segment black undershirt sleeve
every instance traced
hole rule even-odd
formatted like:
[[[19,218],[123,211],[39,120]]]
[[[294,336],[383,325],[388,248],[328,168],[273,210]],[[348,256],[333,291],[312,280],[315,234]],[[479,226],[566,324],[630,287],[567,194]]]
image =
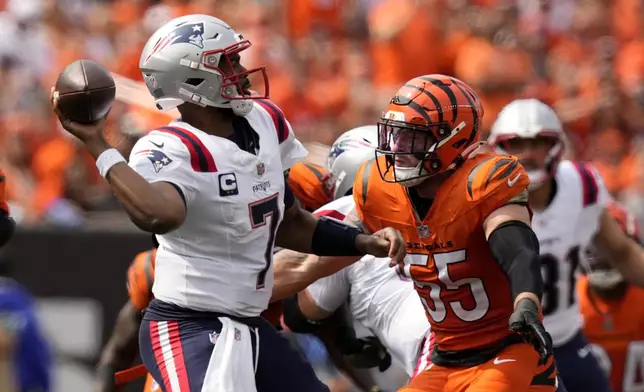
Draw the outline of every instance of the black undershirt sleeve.
[[[539,254],[539,242],[533,230],[526,224],[520,221],[507,221],[498,226],[490,235],[488,239],[488,245],[493,255],[509,279],[513,301],[520,293],[527,292],[533,293],[541,300],[543,292],[543,284]]]

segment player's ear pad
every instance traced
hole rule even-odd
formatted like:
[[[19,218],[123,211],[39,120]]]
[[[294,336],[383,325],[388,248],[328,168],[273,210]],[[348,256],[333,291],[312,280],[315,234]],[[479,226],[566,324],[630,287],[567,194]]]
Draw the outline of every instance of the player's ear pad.
[[[10,217],[3,213],[0,213],[0,247],[6,244],[12,237],[15,230],[15,221]]]

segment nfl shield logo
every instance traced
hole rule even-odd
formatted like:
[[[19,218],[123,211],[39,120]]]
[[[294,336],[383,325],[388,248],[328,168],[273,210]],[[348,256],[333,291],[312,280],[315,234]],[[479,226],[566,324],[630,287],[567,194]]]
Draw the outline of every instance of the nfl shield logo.
[[[235,328],[234,331],[234,338],[236,341],[240,341],[241,339],[241,331],[239,329]]]
[[[265,167],[264,163],[260,162],[261,163],[258,163],[256,167],[258,176],[262,176],[265,172]]]
[[[423,225],[418,226],[418,233],[421,238],[423,238],[423,239],[428,237],[430,233],[428,226],[423,224]]]

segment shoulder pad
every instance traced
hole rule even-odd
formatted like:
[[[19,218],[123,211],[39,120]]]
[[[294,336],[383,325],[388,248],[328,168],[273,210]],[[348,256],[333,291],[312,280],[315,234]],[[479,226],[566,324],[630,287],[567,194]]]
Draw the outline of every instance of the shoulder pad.
[[[295,196],[303,205],[305,209],[313,211],[332,200],[328,192],[326,186],[326,170],[319,166],[311,163],[304,163],[300,162],[292,166],[289,172],[288,179],[288,183]]]
[[[514,156],[488,155],[475,158],[473,164],[467,175],[466,186],[467,199],[471,202],[479,202],[486,201],[500,208],[503,204],[515,203],[527,204],[528,200],[527,187],[529,183],[529,178],[523,167]]]
[[[279,142],[280,144],[288,138],[289,134],[289,127],[284,114],[282,110],[275,104],[271,101],[267,99],[257,99],[253,101],[257,104],[257,105],[265,110],[269,115],[277,133]]]
[[[130,266],[127,273],[127,286],[130,299],[134,306],[139,310],[143,310],[150,302],[152,295],[152,287],[154,279],[154,273],[156,254],[156,249],[140,253],[135,257]]]
[[[217,169],[214,158],[209,150],[197,136],[185,129],[175,126],[167,126],[152,131],[138,142],[139,144],[143,140],[147,141],[151,148],[153,145],[162,150],[167,148],[170,152],[179,154],[187,152],[192,169],[197,172],[216,172]]]
[[[571,162],[573,167],[581,181],[583,202],[583,208],[597,203],[600,191],[599,182],[597,178],[598,176],[593,166],[587,163],[577,162]]]

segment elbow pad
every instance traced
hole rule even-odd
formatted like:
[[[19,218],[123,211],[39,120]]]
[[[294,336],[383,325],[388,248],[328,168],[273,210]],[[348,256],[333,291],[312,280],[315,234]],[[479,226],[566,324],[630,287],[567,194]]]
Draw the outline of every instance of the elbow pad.
[[[15,230],[15,221],[10,217],[2,211],[0,211],[0,247],[6,244],[12,237]]]
[[[501,224],[491,233],[488,239],[488,243],[492,254],[503,270],[508,278],[511,286],[513,300],[522,292],[534,293],[538,298],[542,298],[543,290],[543,282],[541,272],[541,264],[539,254],[539,242],[533,230],[526,224],[520,221],[509,221]]]
[[[300,310],[298,302],[297,294],[284,298],[283,305],[283,320],[285,324],[292,332],[301,333],[313,333],[320,327],[321,323],[318,321],[309,320]]]

